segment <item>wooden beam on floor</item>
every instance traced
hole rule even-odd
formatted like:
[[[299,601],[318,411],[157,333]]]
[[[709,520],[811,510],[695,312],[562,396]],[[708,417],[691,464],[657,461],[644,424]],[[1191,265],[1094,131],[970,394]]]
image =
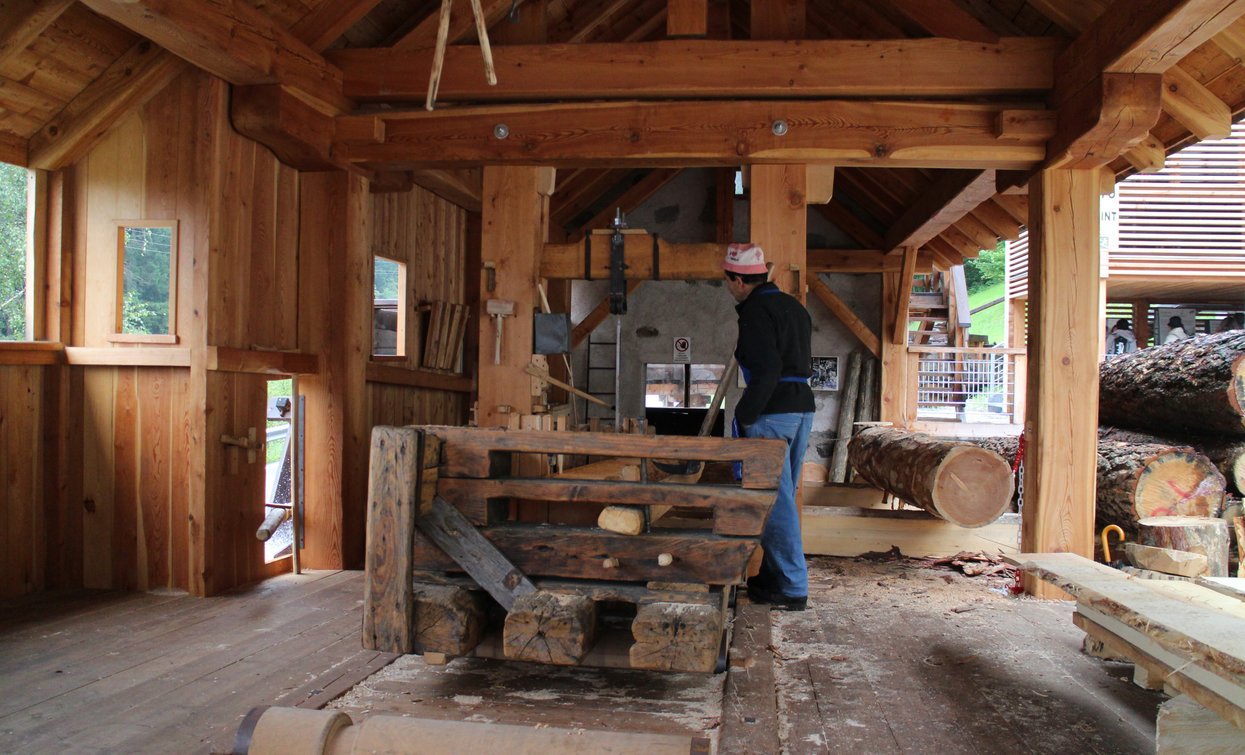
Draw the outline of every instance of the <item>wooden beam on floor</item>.
[[[435,111],[392,111],[338,117],[335,149],[354,164],[389,169],[454,166],[460,163],[590,165],[661,167],[732,166],[744,161],[756,164],[822,163],[896,167],[1030,169],[1046,157],[1045,139],[999,140],[995,132],[1000,107],[994,105],[898,102],[740,100],[731,102],[702,101],[573,103],[462,107]],[[784,120],[788,129],[775,134],[774,120]],[[549,130],[549,122],[563,123],[570,128]],[[930,119],[938,119],[939,129],[928,129]]]
[[[773,753],[781,751],[774,672],[774,657],[769,606],[740,600],[737,604],[729,654],[718,750],[721,755],[752,755],[756,753]]]
[[[480,53],[474,45],[448,46],[437,97],[443,102],[517,101],[732,97],[736,98],[867,97],[982,97],[1004,94],[1042,94],[1053,86],[1054,39],[1010,38],[989,44],[947,39],[876,40],[867,45],[845,40],[784,40],[769,41],[675,40],[627,43],[508,45],[493,50],[499,84],[490,87],[480,75]],[[329,60],[343,70],[345,95],[361,101],[421,102],[425,97],[432,50],[403,51],[393,48],[339,49],[325,53]]]
[[[802,532],[805,552],[810,555],[857,557],[868,552],[885,552],[896,546],[906,556],[919,558],[951,556],[962,551],[1017,554],[1017,537],[1020,527],[1020,515],[1005,514],[994,522],[979,528],[964,528],[913,509],[892,510],[838,506],[824,507],[805,507],[803,512]]]

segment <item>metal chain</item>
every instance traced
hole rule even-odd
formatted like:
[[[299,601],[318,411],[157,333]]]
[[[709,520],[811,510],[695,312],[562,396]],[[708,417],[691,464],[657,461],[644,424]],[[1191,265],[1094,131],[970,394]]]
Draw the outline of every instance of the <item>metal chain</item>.
[[[1018,463],[1016,472],[1017,476],[1017,513],[1022,515],[1024,503],[1025,464],[1022,457]],[[1017,544],[1020,545],[1020,535],[1018,531],[1018,539]]]

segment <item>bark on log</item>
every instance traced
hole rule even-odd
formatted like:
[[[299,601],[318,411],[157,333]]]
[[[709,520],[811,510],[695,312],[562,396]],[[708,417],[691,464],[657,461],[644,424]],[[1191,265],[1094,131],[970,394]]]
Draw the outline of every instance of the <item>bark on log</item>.
[[[1140,431],[1105,426],[1099,428],[1099,439],[1139,443],[1165,444],[1175,446],[1190,446],[1203,454],[1213,462],[1224,477],[1230,489],[1239,494],[1245,492],[1245,440],[1220,436],[1192,435],[1156,435]]]
[[[861,367],[861,352],[854,351],[849,355],[847,369],[839,403],[839,411],[836,428],[836,438],[834,443],[829,478],[831,482],[840,483],[846,482],[848,473],[848,447],[856,414],[856,405],[860,387]]]
[[[1227,522],[1213,517],[1176,516],[1156,516],[1142,519],[1138,524],[1138,541],[1145,545],[1202,554],[1208,559],[1209,576],[1228,577],[1229,528]]]
[[[1100,423],[1142,429],[1169,434],[1175,430],[1206,434],[1218,434],[1245,437],[1245,331],[1236,330],[1212,335],[1205,335],[1108,358],[1100,364]]]
[[[1100,439],[1097,447],[1096,530],[1115,523],[1124,530],[1128,539],[1135,539],[1138,519],[1150,516],[1211,516],[1216,512],[1224,497],[1225,481],[1210,460],[1186,446],[1132,443]],[[974,443],[994,451],[1010,462],[1014,460],[1018,445],[1017,437],[973,438]]]
[[[861,479],[954,524],[966,527],[978,527],[992,522],[1006,510],[1015,491],[1010,465],[998,454],[972,444],[884,427],[872,427],[861,430],[849,443],[849,461]]]

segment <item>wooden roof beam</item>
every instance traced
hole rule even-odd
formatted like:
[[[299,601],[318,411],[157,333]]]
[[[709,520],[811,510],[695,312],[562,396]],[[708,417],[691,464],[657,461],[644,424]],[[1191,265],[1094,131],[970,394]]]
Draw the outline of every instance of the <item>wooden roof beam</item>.
[[[83,0],[93,11],[149,39],[192,64],[235,85],[279,84],[316,107],[329,113],[348,112],[354,105],[342,95],[341,73],[312,48],[266,15],[242,0]]]
[[[996,43],[1000,37],[989,29],[975,16],[949,0],[888,0],[889,4],[905,16],[936,37],[942,37],[987,43]]]
[[[647,42],[498,46],[493,52],[499,83],[490,87],[480,74],[479,52],[472,45],[447,47],[438,93],[438,101],[524,101],[667,97],[678,98],[851,97],[972,97],[1016,93],[1040,94],[1050,90],[1056,41],[1045,38],[1009,38],[990,44],[941,39],[889,40],[866,43],[837,40],[801,41],[662,40]],[[423,102],[432,50],[338,49],[325,54],[343,71],[346,96],[363,101]]]
[[[1057,134],[1048,143],[1047,168],[1092,168],[1106,165],[1144,140],[1160,117],[1162,76],[1158,74],[1132,74],[1105,72],[1060,105]]]
[[[0,130],[0,162],[26,168],[28,160],[28,140],[10,132]]]
[[[482,171],[478,168],[467,168],[457,170],[435,169],[420,169],[410,172],[413,183],[452,203],[470,211],[479,212],[482,207]]]
[[[898,218],[885,235],[883,248],[889,250],[912,246],[920,247],[948,226],[995,194],[995,176],[992,170],[978,171],[955,171],[944,174],[927,190]]]
[[[545,105],[457,108],[434,111],[393,111],[338,117],[334,151],[353,163],[371,168],[403,169],[489,163],[663,167],[720,166],[757,163],[822,163],[884,167],[979,168],[1029,169],[1046,155],[1043,140],[999,140],[994,133],[998,107],[978,104],[837,101],[736,101],[728,102],[561,103]],[[785,133],[774,133],[773,123],[782,119],[788,127]]]
[[[75,0],[5,0],[0,6],[0,67],[26,49],[66,10],[73,4]]]
[[[972,216],[985,225],[998,236],[1013,241],[1019,238],[1022,223],[1017,221],[991,198],[981,204],[971,212]]]
[[[624,214],[628,214],[679,175],[682,170],[675,168],[658,168],[653,170],[625,191],[621,196],[584,223],[571,236],[572,240],[582,238],[585,232],[607,227],[614,216],[616,209],[621,209]]]
[[[334,0],[330,2],[323,2],[318,7],[295,24],[289,31],[318,52],[327,48],[355,24],[380,4],[380,0]]]
[[[421,48],[431,48],[436,44],[440,13],[433,11],[410,31],[393,44],[393,48],[399,50],[411,50]],[[460,8],[458,13],[451,13],[448,43],[453,45],[471,38],[475,34],[474,18],[469,9]],[[481,7],[486,25],[490,27],[503,19],[510,10],[512,0],[483,0]],[[475,50],[477,64],[479,66],[479,51]],[[424,75],[425,84],[428,78]]]

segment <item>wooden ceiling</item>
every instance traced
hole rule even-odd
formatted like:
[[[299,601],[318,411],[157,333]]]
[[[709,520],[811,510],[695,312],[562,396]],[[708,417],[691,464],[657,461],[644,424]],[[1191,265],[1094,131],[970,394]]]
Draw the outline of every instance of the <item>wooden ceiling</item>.
[[[291,162],[374,171],[379,183],[400,187],[411,178],[465,205],[478,201],[478,164],[514,157],[514,149],[562,167],[551,214],[568,233],[600,221],[610,203],[639,203],[688,165],[730,165],[734,150],[748,150],[741,162],[783,160],[801,154],[836,164],[833,200],[817,208],[861,249],[886,251],[917,244],[939,265],[955,264],[1002,238],[1014,238],[1028,213],[1022,188],[1027,172],[1062,155],[1054,117],[1072,97],[1064,80],[1088,65],[1090,78],[1104,70],[1092,58],[1119,30],[1099,19],[1121,18],[1124,27],[1141,15],[1133,10],[1164,5],[1166,14],[1204,14],[1216,29],[1205,42],[1179,49],[1179,64],[1162,70],[1161,114],[1144,139],[1108,164],[1115,176],[1161,167],[1165,153],[1198,139],[1226,135],[1232,118],[1245,107],[1245,3],[1231,0],[1116,0],[974,0],[808,0],[778,3],[708,0],[707,13],[693,0],[521,0],[482,0],[503,86],[487,90],[467,2],[454,5],[450,48],[436,114],[421,112],[440,3],[428,0],[0,0],[0,160],[48,169],[70,164],[126,113],[194,64],[235,84],[234,123]],[[524,134],[575,122],[597,140],[596,160],[573,160],[577,145],[547,144]],[[667,160],[636,137],[637,125],[672,132],[680,157]],[[309,137],[283,151],[281,131],[293,117],[328,119]],[[747,130],[780,117],[793,123],[790,137]],[[799,71],[787,81],[766,65],[793,58]],[[688,19],[705,27],[698,40],[672,36]],[[504,145],[491,134],[502,113],[514,137]],[[888,132],[886,147],[864,152],[882,129]],[[662,71],[663,55],[674,61],[678,77]],[[980,158],[983,139],[994,139],[989,158]]]

